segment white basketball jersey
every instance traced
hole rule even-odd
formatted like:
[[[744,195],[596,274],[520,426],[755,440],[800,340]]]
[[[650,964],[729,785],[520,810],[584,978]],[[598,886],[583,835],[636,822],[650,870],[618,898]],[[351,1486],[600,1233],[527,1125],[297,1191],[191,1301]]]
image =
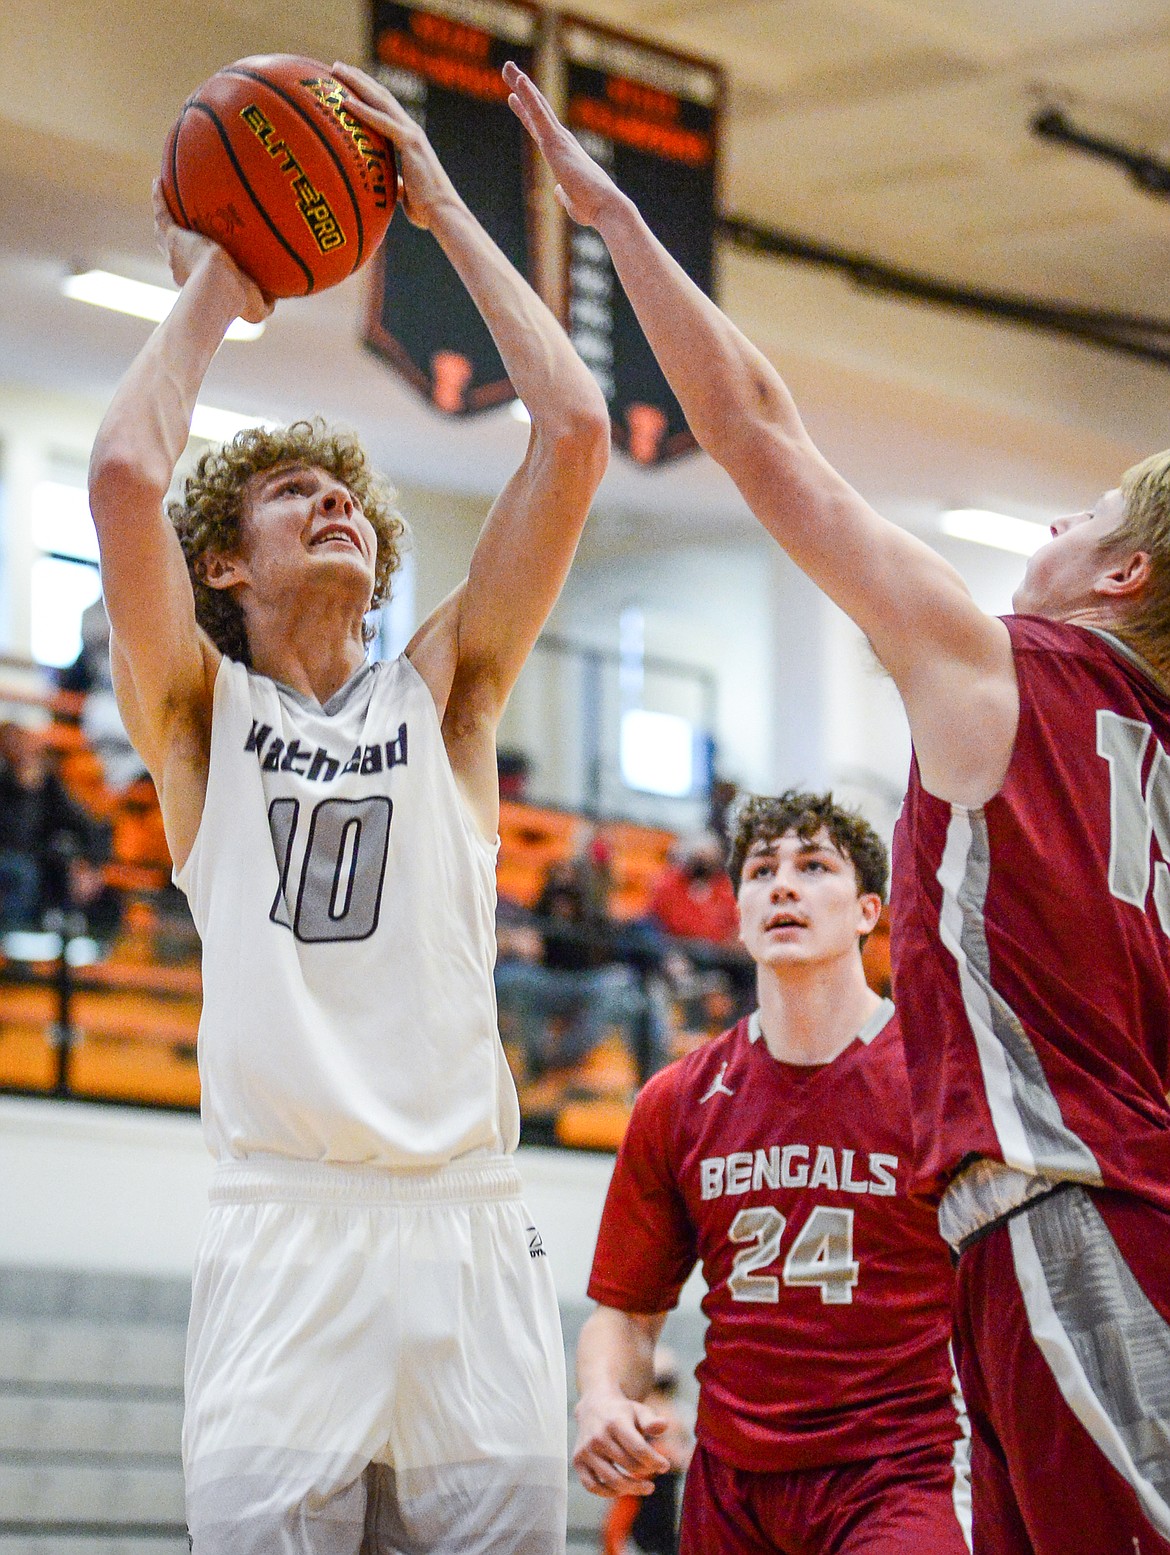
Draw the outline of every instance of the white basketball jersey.
[[[493,982],[496,848],[482,837],[454,781],[431,693],[405,656],[364,667],[324,707],[225,657],[216,678],[207,795],[195,847],[176,880],[187,896],[202,939],[204,1002],[198,1042],[204,1130],[211,1151],[221,1160],[270,1155],[401,1168],[438,1166],[470,1151],[513,1151],[520,1135],[516,1092],[499,1042]]]

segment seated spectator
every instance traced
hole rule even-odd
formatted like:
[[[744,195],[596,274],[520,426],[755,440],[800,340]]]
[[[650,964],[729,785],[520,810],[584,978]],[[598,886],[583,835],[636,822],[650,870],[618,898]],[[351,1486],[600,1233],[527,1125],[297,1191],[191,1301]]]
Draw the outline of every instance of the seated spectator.
[[[550,866],[530,920],[520,923],[515,906],[501,907],[499,924],[500,954],[496,968],[496,991],[502,1022],[516,1026],[528,1078],[537,1078],[550,1071],[567,1069],[582,1061],[614,1026],[622,1030],[642,1075],[660,1066],[667,1056],[668,1036],[664,1000],[620,955],[617,946],[619,928],[607,914],[608,874],[601,851],[591,838],[575,857]]]
[[[101,868],[109,853],[109,833],[70,797],[53,766],[47,744],[37,731],[12,722],[0,724],[0,932],[41,928],[52,913],[67,914],[75,931],[106,939],[114,934],[121,913],[117,894],[106,885]]]
[[[725,867],[723,845],[715,833],[706,833],[677,845],[675,858],[669,862],[652,887],[649,913],[664,932],[673,937],[705,940],[715,943],[725,943],[738,939],[739,923],[735,895]]]
[[[76,661],[58,674],[57,682],[61,689],[82,692],[84,696],[81,723],[86,740],[101,762],[104,782],[111,790],[122,791],[145,774],[145,769],[127,734],[117,707],[113,687],[110,652],[110,625],[103,601],[100,597],[83,612],[81,620],[81,649]]]
[[[531,773],[531,761],[525,753],[516,749],[500,748],[497,753],[497,767],[501,800],[524,802],[527,798],[528,783]]]

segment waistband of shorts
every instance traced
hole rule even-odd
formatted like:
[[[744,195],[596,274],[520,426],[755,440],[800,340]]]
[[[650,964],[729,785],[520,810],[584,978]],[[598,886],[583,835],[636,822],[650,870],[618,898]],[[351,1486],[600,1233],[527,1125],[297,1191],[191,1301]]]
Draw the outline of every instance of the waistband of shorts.
[[[522,1185],[518,1169],[510,1156],[486,1156],[453,1162],[438,1168],[402,1169],[262,1156],[217,1163],[208,1192],[211,1204],[275,1202],[332,1203],[371,1206],[417,1205],[519,1199]]]
[[[1042,1198],[1074,1184],[1070,1180],[1049,1178],[985,1158],[979,1158],[962,1170],[948,1185],[939,1203],[938,1220],[940,1234],[956,1254],[960,1254],[1000,1223]]]

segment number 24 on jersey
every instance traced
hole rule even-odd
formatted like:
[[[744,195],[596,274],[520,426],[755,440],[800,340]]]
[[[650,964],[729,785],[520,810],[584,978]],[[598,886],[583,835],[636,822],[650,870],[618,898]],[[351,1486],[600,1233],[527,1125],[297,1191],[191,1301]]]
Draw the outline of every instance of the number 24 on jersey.
[[[823,1304],[850,1304],[860,1269],[853,1257],[853,1209],[816,1205],[800,1229],[785,1258],[781,1276],[786,1287],[819,1287]],[[734,1258],[728,1286],[735,1301],[777,1303],[780,1298],[780,1277],[760,1272],[776,1260],[787,1223],[784,1215],[770,1205],[742,1209],[731,1224],[728,1235],[733,1243],[744,1244]]]

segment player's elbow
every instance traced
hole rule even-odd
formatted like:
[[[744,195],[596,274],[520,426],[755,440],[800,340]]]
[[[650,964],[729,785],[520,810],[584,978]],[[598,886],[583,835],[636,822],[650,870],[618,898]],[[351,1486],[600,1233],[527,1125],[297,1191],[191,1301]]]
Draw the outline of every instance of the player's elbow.
[[[534,435],[559,451],[575,457],[597,459],[603,467],[609,456],[610,422],[607,406],[600,389],[584,365],[574,360],[570,370],[560,375],[557,393],[544,396],[539,402],[529,407]]]
[[[104,524],[116,522],[118,514],[141,512],[145,506],[157,507],[162,504],[169,482],[169,472],[166,478],[132,445],[115,437],[99,438],[94,447],[90,462],[88,482],[91,508],[100,535]]]
[[[554,421],[536,430],[547,456],[560,467],[572,469],[579,478],[593,487],[599,484],[608,466],[610,454],[610,422],[605,404],[598,393],[597,404],[585,399],[565,409]]]
[[[746,457],[756,456],[766,446],[774,457],[796,456],[807,437],[787,393],[771,371],[749,363],[722,383],[716,375],[709,383],[710,392],[696,404],[688,405],[689,423],[693,434],[704,451],[726,467]]]
[[[769,480],[780,488],[786,489],[806,479],[810,460],[815,458],[815,449],[801,428],[792,428],[772,416],[754,415],[721,417],[711,428],[695,435],[700,446],[740,485],[759,476],[762,470],[768,470]]]

